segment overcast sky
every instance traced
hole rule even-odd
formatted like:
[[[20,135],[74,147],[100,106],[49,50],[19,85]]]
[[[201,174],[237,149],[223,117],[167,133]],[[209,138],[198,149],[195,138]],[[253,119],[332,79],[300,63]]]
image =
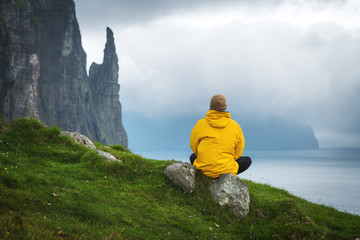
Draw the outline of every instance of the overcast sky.
[[[81,30],[83,47],[88,57],[88,66],[93,62],[101,63],[106,39],[106,27],[113,29],[119,62],[120,99],[124,114],[129,111],[142,113],[153,118],[170,119],[200,112],[206,114],[210,99],[213,94],[222,93],[228,98],[228,111],[265,118],[278,116],[305,121],[312,126],[320,143],[320,147],[360,147],[360,0],[291,0],[287,1],[275,0],[237,0],[176,1],[168,0],[102,0],[75,0],[77,15]]]

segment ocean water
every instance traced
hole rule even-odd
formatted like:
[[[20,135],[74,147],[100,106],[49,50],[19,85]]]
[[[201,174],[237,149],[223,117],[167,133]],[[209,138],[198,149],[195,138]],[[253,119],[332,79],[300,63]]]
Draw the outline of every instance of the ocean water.
[[[247,179],[255,182],[268,184],[286,190],[292,194],[298,196],[311,202],[325,205],[333,207],[341,211],[348,212],[352,214],[360,215],[360,149],[319,149],[321,150],[298,151],[247,151],[243,154],[251,157],[253,162],[250,168],[245,172],[239,175],[240,178]],[[182,151],[174,152],[136,152],[147,158],[163,160],[177,160],[187,162],[191,152]]]

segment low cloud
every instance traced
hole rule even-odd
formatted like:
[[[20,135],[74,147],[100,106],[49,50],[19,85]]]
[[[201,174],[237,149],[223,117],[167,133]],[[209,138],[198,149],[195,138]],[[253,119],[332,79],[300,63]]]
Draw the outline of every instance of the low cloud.
[[[229,7],[243,5],[250,7],[270,6],[277,5],[285,0],[255,0],[251,1],[243,0],[199,0],[195,1],[191,0],[171,1],[161,0],[102,0],[101,3],[97,0],[75,0],[78,18],[84,23],[89,24],[93,27],[102,26],[103,23],[114,25],[126,26],[134,24],[145,24],[149,21],[160,18],[163,18],[175,13],[182,13],[190,11],[194,11],[204,9],[212,9],[222,7]]]
[[[125,111],[138,111],[153,117],[164,117],[184,115],[207,110],[209,98],[214,94],[220,92],[227,96],[229,103],[229,110],[239,113],[256,115],[264,118],[278,116],[289,118],[299,118],[308,122],[319,132],[329,129],[336,131],[356,130],[360,134],[358,127],[360,121],[359,106],[360,101],[359,88],[360,74],[359,70],[360,60],[356,53],[360,53],[360,37],[335,24],[320,24],[304,30],[287,24],[273,23],[270,32],[267,25],[245,26],[234,24],[218,29],[195,33],[172,25],[153,26],[146,29],[131,30],[131,34],[139,36],[131,38],[140,41],[128,43],[120,41],[120,45],[125,49],[132,51],[131,55],[124,52],[120,58],[120,81],[123,87],[122,96]],[[161,39],[154,37],[161,26],[163,34]],[[143,51],[135,51],[140,46]],[[140,40],[147,39],[146,43]]]
[[[276,1],[266,6],[257,1],[261,6],[261,10],[241,5],[237,0],[236,11],[228,9],[226,17],[222,18],[224,10],[214,10],[190,11],[185,14],[177,13],[185,7],[168,5],[159,7],[164,12],[158,15],[159,10],[150,11],[148,18],[141,18],[147,24],[135,24],[124,27],[121,23],[113,25],[120,67],[119,80],[121,87],[121,100],[124,112],[137,112],[153,118],[174,118],[207,111],[210,97],[216,93],[222,93],[227,97],[229,110],[236,113],[266,118],[277,116],[305,121],[313,127],[322,147],[360,147],[360,67],[360,26],[356,26],[353,22],[360,22],[358,15],[351,15],[353,1],[317,1],[310,9],[308,1],[302,3],[301,8],[289,6],[288,2]],[[105,27],[101,33],[85,28],[84,50],[98,62],[102,59],[102,50],[105,40]],[[335,17],[326,21],[329,9],[332,9]],[[198,4],[197,9],[206,6],[216,7],[216,2],[212,5]],[[295,14],[293,21],[287,20],[293,16],[287,16],[288,12]],[[237,16],[238,11],[245,15],[244,19]],[[301,21],[299,14],[304,16],[307,20]],[[349,19],[339,18],[347,13]],[[312,22],[308,22],[308,15],[314,18]],[[211,16],[220,20],[214,22]],[[158,17],[166,12],[165,17]],[[320,14],[309,14],[318,11]],[[274,10],[277,14],[272,16]],[[89,51],[86,46],[91,46]]]

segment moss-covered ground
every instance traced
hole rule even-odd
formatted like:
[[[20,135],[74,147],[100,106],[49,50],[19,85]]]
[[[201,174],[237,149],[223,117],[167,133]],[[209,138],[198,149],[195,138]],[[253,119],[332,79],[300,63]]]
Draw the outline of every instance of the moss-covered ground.
[[[245,180],[250,192],[251,203],[249,215],[244,219],[238,219],[231,215],[226,208],[220,206],[212,200],[208,188],[212,180],[197,172],[196,179],[197,188],[194,193],[188,194],[173,186],[163,175],[163,170],[174,161],[160,161],[143,158],[118,145],[106,146],[96,143],[98,148],[111,153],[124,163],[108,163],[94,151],[75,143],[72,139],[60,135],[60,131],[56,126],[46,127],[35,119],[16,119],[9,125],[2,122],[0,132],[0,239],[355,239],[360,236],[360,216],[343,213],[331,208],[311,203],[294,196],[283,190]]]

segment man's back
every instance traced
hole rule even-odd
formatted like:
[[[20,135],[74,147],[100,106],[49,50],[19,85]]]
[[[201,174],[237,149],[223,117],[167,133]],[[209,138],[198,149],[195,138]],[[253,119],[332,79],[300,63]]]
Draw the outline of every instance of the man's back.
[[[240,126],[233,120],[232,120],[229,112],[225,112],[213,110],[209,110],[206,115],[206,117],[198,121],[191,133],[190,145],[197,158],[194,162],[194,166],[202,171],[207,176],[215,178],[220,176],[221,174],[228,173],[236,174],[238,170],[238,165],[235,160],[240,157],[243,151],[245,143],[244,137]]]

